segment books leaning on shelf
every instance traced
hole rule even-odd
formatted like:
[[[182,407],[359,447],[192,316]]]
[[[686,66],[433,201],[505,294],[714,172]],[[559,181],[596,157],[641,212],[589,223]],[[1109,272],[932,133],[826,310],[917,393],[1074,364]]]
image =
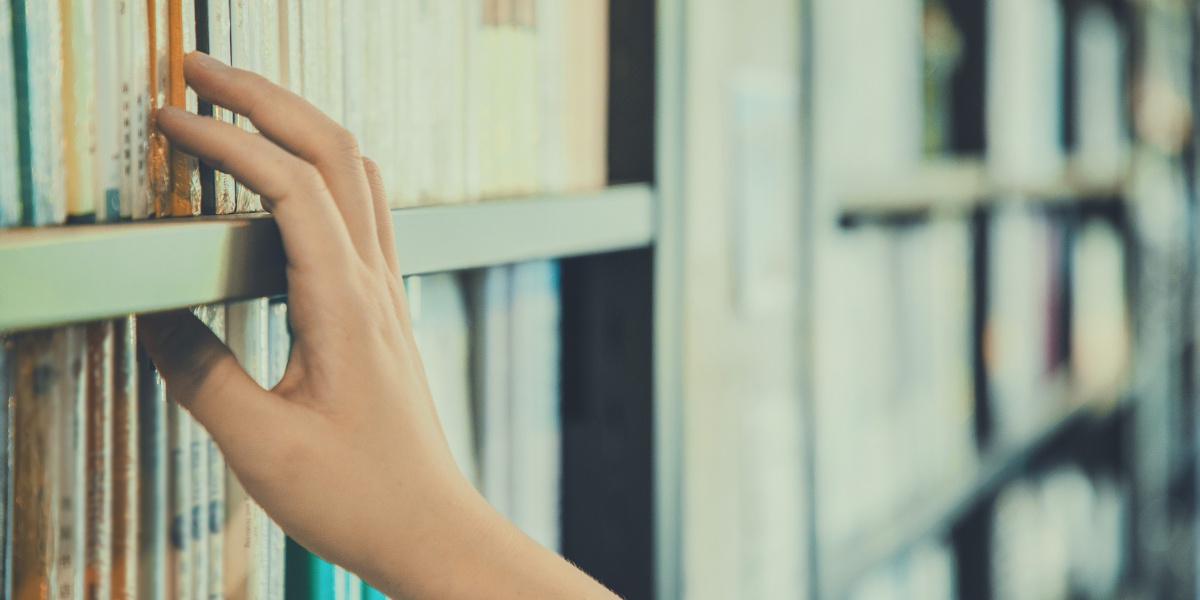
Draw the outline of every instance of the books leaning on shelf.
[[[184,84],[183,55],[197,48],[235,66],[253,71],[309,100],[355,134],[362,152],[379,164],[392,206],[459,202],[514,195],[589,190],[605,185],[608,46],[608,0],[457,0],[369,3],[362,0],[131,0],[52,1],[0,0],[0,227],[261,211],[258,196],[171,147],[152,127],[154,110],[170,105],[255,129],[247,118],[204,103]]]

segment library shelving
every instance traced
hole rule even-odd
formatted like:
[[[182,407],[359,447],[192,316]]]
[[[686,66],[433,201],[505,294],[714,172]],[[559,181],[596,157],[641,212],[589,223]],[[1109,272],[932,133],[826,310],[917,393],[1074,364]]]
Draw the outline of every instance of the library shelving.
[[[1128,185],[1128,175],[1120,173],[1106,181],[1087,180],[1075,174],[1077,170],[1068,165],[1061,176],[1041,185],[1010,186],[989,176],[985,162],[981,160],[962,158],[924,164],[908,177],[895,181],[883,181],[849,191],[842,201],[843,220],[883,220],[923,215],[965,215],[978,208],[1003,202],[1015,202],[1033,205],[1066,205],[1090,201],[1103,202],[1114,201],[1124,196]]]
[[[264,215],[177,219],[154,222],[19,229],[0,234],[0,279],[6,283],[0,295],[0,331],[42,327],[233,300],[283,295],[286,291],[283,251],[275,221]],[[528,260],[565,257],[643,247],[654,242],[654,206],[651,188],[643,184],[627,184],[592,193],[486,201],[478,203],[394,209],[393,222],[402,269],[405,276],[479,268]],[[125,256],[168,257],[172,259],[129,262]]]
[[[1052,445],[1074,426],[1111,418],[1119,408],[1120,399],[1114,394],[1088,398],[1073,398],[1069,391],[1059,391],[1059,398],[1046,398],[1054,408],[1027,433],[1010,440],[998,441],[982,453],[977,466],[941,486],[935,486],[901,511],[904,516],[895,518],[887,525],[841,545],[822,550],[824,571],[820,574],[821,598],[843,598],[851,592],[853,585],[872,570],[886,564],[923,541],[948,536],[956,523],[986,498],[1027,469],[1040,451]]]

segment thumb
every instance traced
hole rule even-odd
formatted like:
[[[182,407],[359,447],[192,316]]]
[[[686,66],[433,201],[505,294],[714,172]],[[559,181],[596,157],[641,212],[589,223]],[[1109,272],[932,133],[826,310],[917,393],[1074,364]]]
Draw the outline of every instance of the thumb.
[[[197,318],[187,309],[162,313],[141,315],[138,320],[140,338],[166,385],[168,397],[187,409],[200,424],[205,427],[226,455],[256,452],[254,446],[263,443],[263,434],[277,427],[283,410],[282,401],[259,386],[239,364],[233,353]]]

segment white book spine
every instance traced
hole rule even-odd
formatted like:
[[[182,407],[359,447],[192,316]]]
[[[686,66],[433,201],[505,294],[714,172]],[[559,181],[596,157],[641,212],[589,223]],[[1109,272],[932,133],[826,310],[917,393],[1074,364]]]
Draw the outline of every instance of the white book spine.
[[[208,33],[208,47],[210,56],[226,64],[232,64],[231,13],[231,0],[209,0],[207,5]],[[215,172],[214,197],[217,214],[229,214],[236,211],[236,186],[232,177],[225,173]],[[214,105],[213,110],[215,118],[228,123],[235,123],[235,117],[232,112],[226,108]]]
[[[482,411],[480,422],[481,491],[490,504],[505,517],[512,517],[512,461],[511,440],[512,397],[510,360],[512,331],[512,279],[510,266],[492,267],[482,273],[477,299],[478,331],[476,352],[477,378],[475,384],[478,397],[477,409]]]
[[[344,77],[345,59],[345,41],[343,31],[344,0],[327,0],[326,9],[326,19],[324,23],[326,34],[326,44],[323,56],[327,62],[323,82],[329,93],[324,111],[337,122],[345,124],[345,81]]]
[[[288,305],[283,302],[272,302],[270,306],[268,320],[268,377],[266,388],[273,388],[282,378],[287,367],[291,344],[288,322]],[[283,600],[285,592],[285,535],[278,525],[267,519],[268,584],[269,598],[273,600]]]
[[[27,43],[30,48],[43,48],[45,52],[28,52],[28,81],[29,130],[38,135],[31,135],[30,153],[32,177],[31,189],[25,193],[31,200],[25,220],[29,223],[39,225],[61,223],[66,219],[63,109],[63,76],[62,31],[59,2],[39,0],[17,0],[24,3],[27,33]]]
[[[117,39],[120,34],[118,23],[121,18],[118,5],[121,0],[95,0],[94,16],[96,35],[95,60],[96,101],[94,113],[96,132],[96,147],[95,192],[98,202],[96,217],[98,221],[118,220],[120,215],[121,159],[121,119],[122,79],[119,69],[122,63],[119,57],[119,45]]]
[[[512,429],[512,463],[513,521],[533,539],[548,548],[557,551],[559,547],[559,493],[561,477],[561,423],[559,415],[559,325],[558,272],[556,262],[536,261],[512,266],[512,345],[511,349]]]
[[[65,600],[79,600],[83,598],[84,585],[86,514],[86,391],[85,380],[86,358],[86,336],[82,326],[67,326],[63,338],[64,345],[61,367],[65,368],[67,373],[59,406],[58,425],[63,436],[58,475],[58,530],[59,534],[57,566],[56,597]]]
[[[21,219],[20,191],[20,157],[18,153],[18,143],[17,102],[15,82],[11,9],[10,0],[0,0],[0,228],[18,224]]]
[[[172,547],[172,599],[189,600],[195,597],[194,576],[194,545],[192,541],[193,480],[191,458],[192,420],[184,409],[171,400],[167,406],[170,442],[171,516],[170,536]]]
[[[268,340],[269,336],[268,317],[268,303],[266,298],[232,303],[227,306],[227,327],[228,345],[250,376],[261,385],[267,385],[269,374]],[[269,583],[269,521],[258,505],[248,495],[245,499],[247,540],[246,587],[246,600],[267,600]]]

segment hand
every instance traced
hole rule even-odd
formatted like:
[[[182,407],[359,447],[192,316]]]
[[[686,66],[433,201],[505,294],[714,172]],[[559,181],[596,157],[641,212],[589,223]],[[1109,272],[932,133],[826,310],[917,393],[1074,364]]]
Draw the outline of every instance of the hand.
[[[394,598],[611,598],[615,596],[561,558],[533,542],[491,509],[457,469],[439,424],[413,335],[394,245],[390,214],[377,166],[360,155],[354,136],[306,101],[254,74],[229,67],[199,52],[185,58],[185,77],[201,98],[250,118],[260,133],[251,133],[220,121],[169,108],[158,111],[157,126],[172,144],[231,176],[260,195],[279,226],[287,259],[288,300],[294,343],[287,370],[277,387],[265,391],[240,367],[230,351],[187,310],[141,317],[142,338],[172,397],[206,427],[249,495],[294,539],[317,554],[356,573],[374,587]]]

